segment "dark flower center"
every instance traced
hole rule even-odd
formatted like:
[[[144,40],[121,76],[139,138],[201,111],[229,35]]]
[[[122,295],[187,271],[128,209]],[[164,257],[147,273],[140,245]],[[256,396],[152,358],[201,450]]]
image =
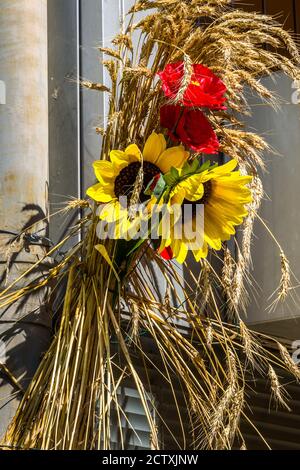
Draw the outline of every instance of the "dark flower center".
[[[126,197],[130,200],[139,171],[141,167],[141,162],[135,162],[130,164],[121,171],[115,180],[114,190],[116,198]],[[144,177],[142,190],[140,196],[140,202],[145,202],[149,197],[144,194],[145,190],[151,181],[156,175],[160,173],[160,169],[154,164],[150,162],[144,161],[143,166]]]

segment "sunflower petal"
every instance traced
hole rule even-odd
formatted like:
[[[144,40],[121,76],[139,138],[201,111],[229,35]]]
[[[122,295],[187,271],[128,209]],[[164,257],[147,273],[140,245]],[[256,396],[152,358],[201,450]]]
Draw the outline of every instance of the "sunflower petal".
[[[125,151],[126,154],[136,158],[136,161],[140,161],[141,159],[141,152],[137,145],[136,144],[132,144],[128,146]]]
[[[183,146],[179,146],[175,147],[172,147],[164,151],[159,157],[156,164],[160,169],[163,174],[169,172],[172,167],[177,168],[181,168],[188,159],[189,157],[189,152],[186,152]]]
[[[222,230],[221,233],[219,228],[208,211],[207,210],[205,215],[204,230],[204,238],[210,247],[218,251],[221,249],[222,245],[221,238],[223,234]],[[230,238],[230,234],[229,237],[224,239],[226,240]]]
[[[147,140],[144,147],[143,152],[143,156],[145,160],[154,164],[156,164],[159,157],[165,150],[166,148],[166,141],[163,135],[164,134],[158,134],[153,132]]]
[[[220,165],[211,171],[210,174],[216,176],[221,176],[227,174],[231,174],[231,172],[235,169],[238,164],[237,160],[233,159],[228,162],[222,165]]]
[[[118,166],[123,164],[124,162],[128,162],[128,156],[125,152],[118,150],[112,150],[110,153],[110,159],[114,166]]]
[[[87,190],[87,195],[91,198],[95,200],[97,202],[106,203],[104,202],[109,202],[113,199],[114,195],[113,188],[109,185],[104,185],[100,183],[97,183],[97,184],[91,187]]]
[[[239,171],[233,171],[237,165],[237,161],[232,160],[226,164],[212,170],[208,170],[203,172],[189,177],[177,184],[171,193],[170,202],[170,212],[177,195],[182,204],[185,198],[191,202],[200,200],[205,192],[205,185],[209,180],[211,183],[210,190],[205,201],[204,214],[204,241],[195,245],[194,240],[189,240],[187,237],[179,238],[175,236],[176,225],[176,221],[173,220],[173,226],[171,232],[171,240],[167,242],[179,263],[183,263],[189,250],[193,252],[196,262],[207,257],[209,248],[219,251],[222,246],[222,241],[229,240],[236,230],[236,226],[240,225],[248,214],[247,205],[251,202],[252,198],[251,192],[247,185],[251,182],[252,177],[241,175]],[[193,228],[194,234],[197,227]],[[163,154],[160,158],[163,160]],[[182,206],[180,212],[182,215]]]
[[[104,205],[101,209],[100,213],[99,214],[99,219],[104,220],[109,223],[115,222],[119,220],[120,220],[126,216],[127,212],[121,205],[119,201],[116,199],[109,201],[109,203]]]
[[[189,200],[190,201],[198,201],[203,197],[204,193],[204,186],[199,180],[199,175],[194,175],[183,181],[178,185],[180,192],[183,190],[185,191],[185,198]]]
[[[103,184],[109,184],[110,180],[114,177],[114,172],[113,165],[112,163],[108,161],[98,160],[93,163],[93,166],[95,174],[99,182]]]
[[[198,250],[193,252],[196,262],[199,262],[201,259],[205,259],[208,255],[208,247],[207,243],[204,243],[202,248]]]

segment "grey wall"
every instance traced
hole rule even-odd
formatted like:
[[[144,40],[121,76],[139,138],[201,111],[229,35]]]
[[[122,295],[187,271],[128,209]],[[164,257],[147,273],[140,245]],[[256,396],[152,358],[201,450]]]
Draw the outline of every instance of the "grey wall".
[[[80,116],[80,90],[78,80],[80,72],[80,33],[79,16],[80,4],[78,0],[52,0],[48,2],[48,50],[49,116],[49,194],[50,210],[52,214],[62,208],[65,203],[73,197],[77,198],[81,196],[81,162],[80,149],[81,145]],[[55,242],[64,236],[71,220],[65,216],[52,218],[50,226],[50,237]]]
[[[281,74],[277,73],[271,78],[265,78],[261,80],[281,97],[282,103],[277,113],[268,106],[262,106],[256,96],[250,97],[253,108],[253,117],[248,124],[250,129],[262,134],[277,154],[267,154],[265,158],[267,162],[267,173],[263,175],[263,179],[266,195],[262,205],[261,215],[281,244],[283,249],[290,261],[292,270],[297,278],[300,279],[300,228],[299,224],[300,214],[299,204],[300,200],[300,105],[292,103],[292,95],[294,91],[291,80]],[[253,273],[254,283],[251,302],[248,312],[248,321],[252,324],[268,323],[262,328],[270,332],[291,337],[300,337],[300,328],[299,321],[300,315],[299,290],[292,291],[289,300],[284,304],[279,304],[272,312],[268,308],[272,301],[270,297],[277,287],[280,279],[280,261],[278,255],[278,249],[261,223],[257,222],[255,229],[255,238],[253,246]],[[298,281],[294,279],[294,284],[299,285]]]
[[[92,162],[99,158],[101,141],[101,137],[94,132],[97,126],[103,126],[106,118],[107,108],[107,102],[103,95],[80,87],[79,80],[86,79],[100,83],[106,82],[107,77],[101,63],[102,55],[97,48],[101,46],[109,46],[111,40],[120,28],[124,15],[125,2],[121,0],[50,0],[48,4],[48,19],[49,41],[48,45],[49,61],[49,150],[50,172],[50,205],[52,214],[60,209],[64,203],[72,198],[84,197],[87,187],[94,183],[95,178],[92,167]],[[64,235],[70,221],[63,216],[52,220],[50,230],[51,237],[55,242]]]
[[[111,41],[115,35],[119,32],[126,19],[126,13],[134,3],[134,0],[91,0],[87,1],[81,0],[81,15],[81,66],[80,71],[81,77],[96,82],[110,85],[109,77],[107,72],[102,65],[103,54],[99,52],[98,47],[111,47]],[[95,129],[97,126],[104,127],[107,118],[108,108],[108,97],[89,90],[83,89],[81,93],[81,124],[82,140],[81,144],[82,152],[82,191],[84,193],[88,186],[94,183],[94,173],[91,165],[93,161],[99,158],[101,141],[101,137],[96,134]]]

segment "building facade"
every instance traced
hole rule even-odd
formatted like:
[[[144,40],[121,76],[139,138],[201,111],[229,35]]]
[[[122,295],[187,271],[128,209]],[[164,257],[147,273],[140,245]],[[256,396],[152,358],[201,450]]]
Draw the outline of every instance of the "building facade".
[[[94,180],[91,163],[99,156],[101,138],[95,131],[105,123],[107,106],[105,98],[94,92],[80,88],[79,80],[88,79],[95,82],[106,83],[108,79],[100,60],[99,46],[109,46],[112,38],[126,22],[126,13],[134,2],[129,0],[0,0],[0,186],[1,220],[0,235],[3,241],[37,218],[44,219],[40,229],[55,243],[64,236],[71,220],[56,218],[50,221],[49,214],[55,212],[67,199],[84,197],[86,189]],[[266,155],[268,171],[264,177],[268,198],[264,201],[261,214],[279,240],[283,240],[297,284],[300,277],[300,262],[298,213],[300,161],[299,157],[300,137],[299,126],[300,110],[294,84],[274,70],[273,77],[261,79],[276,90],[283,100],[278,113],[266,106],[258,105],[256,96],[251,97],[253,115],[247,126],[267,136],[268,141],[279,155]],[[254,329],[283,338],[289,347],[296,350],[300,335],[300,308],[296,292],[285,305],[269,310],[270,297],[276,288],[280,275],[276,252],[277,247],[270,243],[269,234],[258,222],[255,232],[258,241],[253,247],[253,285],[250,291],[250,303],[246,320]],[[0,325],[0,337],[6,344],[8,362],[25,388],[50,337],[50,320],[42,308],[42,299],[34,299],[31,306],[33,316],[22,321],[23,310],[5,312]],[[261,395],[253,397],[253,409],[257,416],[257,422],[274,448],[300,448],[300,392],[292,387],[290,391],[293,397],[294,413],[289,416],[285,412],[269,413],[264,386],[261,382]],[[280,16],[289,30],[300,31],[300,6],[297,0],[282,1],[268,0],[249,0],[242,7]],[[128,447],[150,447],[150,436],[140,403],[134,389],[120,390],[140,438],[129,430]],[[1,379],[0,434],[4,431],[18,404],[18,391],[4,374]],[[33,262],[43,248],[38,245],[32,259],[19,257],[17,261],[23,265]],[[250,447],[259,447],[259,439],[249,430]],[[172,420],[173,410],[166,406],[166,419]],[[6,261],[2,255],[2,282],[5,277]],[[114,446],[119,447],[116,435]]]

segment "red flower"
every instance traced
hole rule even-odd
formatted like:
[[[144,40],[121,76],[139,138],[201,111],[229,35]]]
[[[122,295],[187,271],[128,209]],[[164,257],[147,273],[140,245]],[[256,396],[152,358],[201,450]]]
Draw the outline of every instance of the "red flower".
[[[214,131],[208,120],[201,111],[174,105],[163,105],[160,110],[161,120],[161,126],[168,129],[170,138],[175,141],[180,141],[194,151],[209,154],[214,154],[218,152],[220,144]]]
[[[208,68],[200,64],[193,64],[193,72],[190,83],[187,88],[183,96],[182,104],[185,106],[201,107],[205,107],[216,110],[225,109],[224,104],[226,100],[225,94],[227,89],[223,81],[219,78]],[[168,64],[162,72],[158,73],[159,76],[162,81],[162,88],[166,96],[171,99],[175,99],[181,86],[184,73],[184,66],[183,62],[175,62],[177,63]]]
[[[161,257],[166,260],[170,260],[174,258],[173,252],[171,248],[169,247],[167,247],[161,251],[160,254]]]

